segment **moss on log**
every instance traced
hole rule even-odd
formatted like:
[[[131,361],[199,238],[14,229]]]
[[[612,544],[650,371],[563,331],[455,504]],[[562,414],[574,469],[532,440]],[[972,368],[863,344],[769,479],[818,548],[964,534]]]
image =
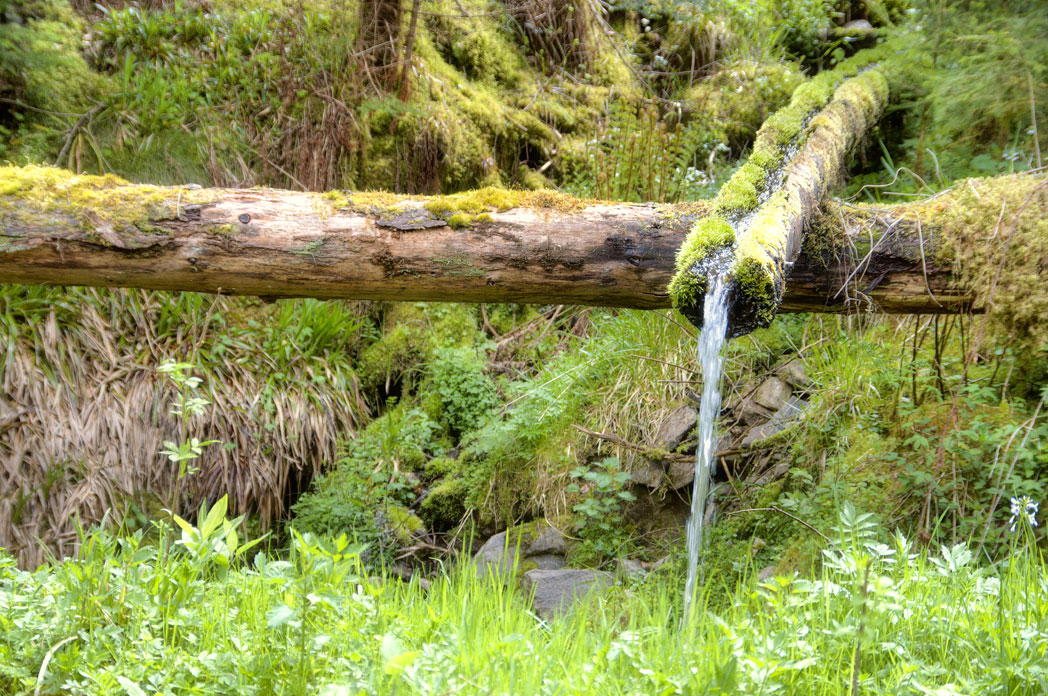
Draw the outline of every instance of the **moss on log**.
[[[862,53],[833,71],[822,73],[796,90],[789,105],[769,118],[759,132],[751,156],[720,190],[713,202],[715,219],[708,218],[697,223],[679,253],[670,290],[674,305],[697,326],[702,325],[702,307],[710,270],[708,261],[728,246],[735,256],[726,272],[733,280],[730,333],[735,336],[770,323],[783,297],[787,267],[797,259],[805,226],[830,186],[842,176],[849,154],[878,119],[887,100],[888,84],[875,65],[891,50],[888,45]]]
[[[0,282],[127,287],[284,297],[576,304],[656,309],[671,306],[666,287],[673,275],[677,249],[711,240],[710,249],[728,242],[735,229],[707,202],[662,206],[586,201],[551,192],[510,192],[491,188],[454,196],[414,197],[340,191],[316,194],[269,190],[235,190],[134,186],[113,177],[76,176],[54,168],[0,168]],[[986,305],[988,283],[1020,206],[1031,195],[1017,222],[994,307],[1012,305],[1010,325],[1033,325],[1048,301],[1030,279],[1045,271],[1048,208],[1037,176],[969,180],[928,201],[892,206],[849,206],[829,200],[812,220],[802,252],[791,268],[780,311],[955,312]],[[707,229],[708,236],[686,236],[692,229]]]

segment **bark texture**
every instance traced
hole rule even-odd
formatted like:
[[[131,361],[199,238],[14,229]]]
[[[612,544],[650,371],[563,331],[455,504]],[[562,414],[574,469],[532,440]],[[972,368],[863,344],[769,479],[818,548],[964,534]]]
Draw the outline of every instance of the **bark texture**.
[[[198,190],[128,185],[112,178],[76,177],[54,170],[0,169],[0,282],[149,288],[263,296],[470,302],[508,302],[594,305],[654,309],[671,306],[666,286],[674,272],[674,258],[688,230],[709,211],[704,203],[662,206],[584,201],[548,192],[518,193],[490,190],[449,197],[399,197],[382,194],[316,194],[269,190]],[[793,267],[782,311],[838,311],[860,305],[884,312],[953,312],[969,307],[972,296],[946,264],[936,263],[936,229],[915,227],[921,207],[847,208],[831,202],[813,227],[807,246]],[[20,176],[18,185],[4,185],[5,177]]]

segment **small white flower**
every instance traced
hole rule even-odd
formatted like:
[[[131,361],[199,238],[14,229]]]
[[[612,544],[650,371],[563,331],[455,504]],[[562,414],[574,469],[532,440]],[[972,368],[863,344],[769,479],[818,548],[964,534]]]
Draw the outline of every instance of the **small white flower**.
[[[1039,504],[1033,501],[1029,496],[1024,495],[1017,498],[1010,498],[1011,517],[1009,523],[1011,532],[1015,532],[1021,520],[1025,518],[1031,526],[1035,527],[1039,525],[1035,516],[1039,509]]]

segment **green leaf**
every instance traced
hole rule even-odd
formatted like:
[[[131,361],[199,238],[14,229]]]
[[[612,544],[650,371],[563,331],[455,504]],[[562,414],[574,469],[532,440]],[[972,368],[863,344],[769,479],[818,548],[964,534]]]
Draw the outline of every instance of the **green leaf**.
[[[123,676],[116,676],[116,680],[125,690],[129,696],[147,696],[145,692],[134,682]]]
[[[276,607],[267,613],[267,626],[271,629],[279,628],[292,619],[295,614],[295,610],[285,604],[281,604]]]

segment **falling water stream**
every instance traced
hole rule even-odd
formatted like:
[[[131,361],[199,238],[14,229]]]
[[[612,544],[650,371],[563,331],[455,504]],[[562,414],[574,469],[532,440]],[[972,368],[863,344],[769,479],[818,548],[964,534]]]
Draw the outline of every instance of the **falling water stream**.
[[[708,289],[704,302],[703,326],[699,339],[698,355],[703,377],[703,389],[699,414],[697,459],[693,487],[690,515],[687,526],[688,572],[684,598],[685,616],[689,615],[699,571],[703,542],[703,525],[713,472],[716,438],[716,426],[721,404],[720,380],[723,360],[722,349],[726,340],[728,319],[730,280],[724,273],[722,264],[715,264],[713,268],[707,271]]]

